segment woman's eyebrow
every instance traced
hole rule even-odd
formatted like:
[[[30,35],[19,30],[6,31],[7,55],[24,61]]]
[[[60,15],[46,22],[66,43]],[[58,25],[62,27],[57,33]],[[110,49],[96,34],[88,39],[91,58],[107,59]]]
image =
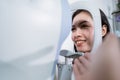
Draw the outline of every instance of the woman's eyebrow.
[[[81,25],[85,23],[87,23],[87,21],[79,21],[77,22],[71,26],[74,27],[77,25]]]
[[[72,28],[76,27],[74,26],[76,25],[72,25]]]
[[[86,21],[82,21],[78,23],[80,25],[88,22]]]

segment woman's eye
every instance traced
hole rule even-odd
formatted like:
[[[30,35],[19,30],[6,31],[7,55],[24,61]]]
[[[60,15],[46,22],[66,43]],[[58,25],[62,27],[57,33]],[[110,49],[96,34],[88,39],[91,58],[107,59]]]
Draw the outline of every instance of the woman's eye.
[[[86,28],[85,29],[89,27],[88,25],[84,24],[80,26],[82,27],[80,28],[84,28],[82,29]]]
[[[75,31],[76,29],[77,28],[72,27],[71,31]]]

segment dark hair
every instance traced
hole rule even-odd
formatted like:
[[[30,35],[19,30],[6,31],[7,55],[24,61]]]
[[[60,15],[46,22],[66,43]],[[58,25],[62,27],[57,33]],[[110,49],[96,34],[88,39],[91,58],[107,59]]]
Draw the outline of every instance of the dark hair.
[[[102,37],[104,38],[110,31],[110,25],[106,16],[104,12],[100,9],[98,10],[100,10],[101,18],[101,22],[102,26],[105,25],[106,25],[107,31],[106,35]]]
[[[102,26],[105,25],[106,25],[107,31],[106,35],[104,37],[103,35],[103,40],[104,38],[110,31],[110,25],[106,16],[104,12],[100,9],[99,8],[101,17],[101,22]],[[75,11],[72,16],[72,22],[74,18],[74,17],[80,13],[82,12],[86,12],[90,14],[91,18],[93,19],[93,18],[90,12],[86,10],[82,9],[79,9]],[[74,44],[75,53],[76,51],[77,53],[77,50]]]

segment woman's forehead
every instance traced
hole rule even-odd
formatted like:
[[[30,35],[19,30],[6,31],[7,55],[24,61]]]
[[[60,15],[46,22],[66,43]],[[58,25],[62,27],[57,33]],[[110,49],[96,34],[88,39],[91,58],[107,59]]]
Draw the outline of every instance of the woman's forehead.
[[[80,23],[84,21],[89,22],[89,21],[93,21],[93,20],[90,15],[91,14],[87,13],[82,12],[78,14],[73,18],[73,24]]]
[[[81,16],[85,17],[87,16],[91,17],[91,14],[87,12],[83,11],[79,13],[73,18],[75,18],[76,16],[80,16],[83,17]]]
[[[83,10],[79,9],[75,11],[72,16],[72,20],[73,19],[77,16],[80,15],[84,16],[82,15],[89,16],[93,19],[92,15],[89,11],[82,9]]]

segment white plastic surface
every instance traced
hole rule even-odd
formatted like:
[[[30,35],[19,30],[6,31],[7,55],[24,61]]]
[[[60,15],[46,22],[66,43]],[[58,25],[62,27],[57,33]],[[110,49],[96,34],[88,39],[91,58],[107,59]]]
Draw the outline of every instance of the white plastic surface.
[[[62,24],[70,24],[71,20],[69,19],[70,15],[70,13],[69,12],[64,10],[64,9],[68,10],[68,6],[66,0],[0,0],[0,80],[52,80],[54,75],[53,73],[54,73],[56,58],[60,45],[57,44],[61,42],[62,42],[66,36],[68,34],[61,34],[67,32],[62,30],[64,29],[62,28],[66,28],[66,30],[69,30],[68,26]],[[64,22],[62,22],[64,18],[62,17],[66,16],[66,18]],[[62,38],[61,41],[60,39],[59,41],[60,37]]]

